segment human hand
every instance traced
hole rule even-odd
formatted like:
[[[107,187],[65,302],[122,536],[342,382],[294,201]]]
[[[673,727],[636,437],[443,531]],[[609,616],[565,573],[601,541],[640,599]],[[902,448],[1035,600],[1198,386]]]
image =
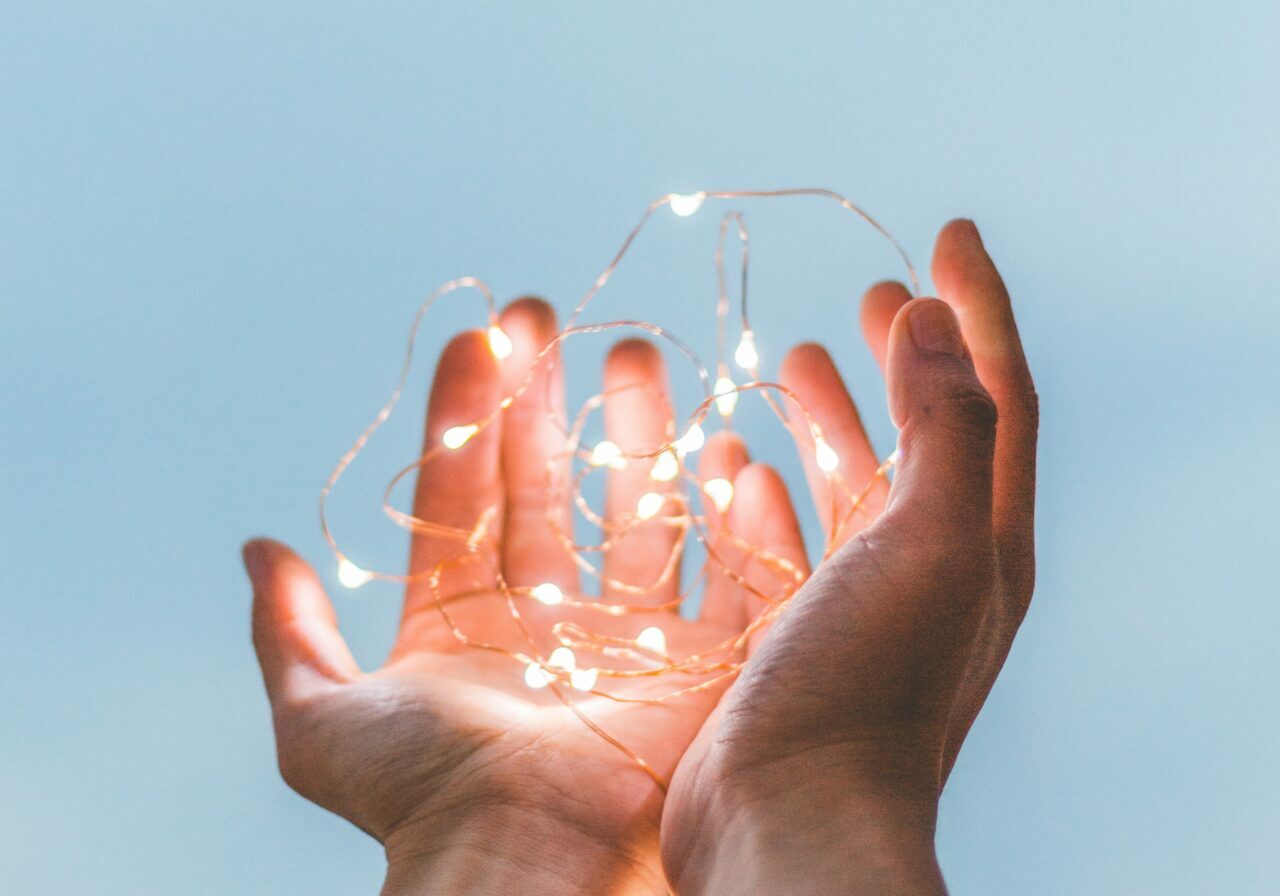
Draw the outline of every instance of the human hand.
[[[667,893],[657,852],[662,793],[631,759],[589,729],[552,695],[526,687],[507,656],[461,647],[442,618],[425,582],[408,586],[400,634],[388,662],[375,672],[361,672],[338,631],[332,606],[312,568],[282,544],[258,539],[245,546],[245,559],[254,587],[254,638],[273,710],[280,766],[286,781],[301,794],[347,819],[385,843],[389,864],[385,893]],[[544,404],[563,417],[562,366],[540,363],[530,386],[504,415],[456,451],[446,452],[419,470],[414,516],[469,531],[491,507],[499,510],[483,545],[512,588],[552,582],[569,594],[578,589],[578,572],[547,520],[547,464],[565,474],[564,439]],[[498,364],[481,332],[461,334],[441,354],[425,426],[427,445],[438,445],[445,429],[484,417],[523,380],[537,353],[556,333],[555,315],[545,303],[529,299],[512,303],[500,321],[515,350]],[[630,339],[614,348],[605,369],[607,437],[628,452],[645,452],[669,441],[673,424],[661,356],[649,343]],[[719,695],[709,689],[662,705],[625,704],[583,695],[576,699],[583,710],[668,778]],[[629,531],[606,555],[604,575],[627,583],[658,583],[643,599],[628,595],[625,602],[661,604],[675,597],[680,575],[661,576],[677,530],[656,520]],[[460,628],[489,642],[520,640],[492,578],[474,570],[446,578],[441,593]],[[722,610],[729,601],[722,583],[711,588],[702,620],[690,621],[668,612],[661,623],[674,655],[722,641],[732,632]],[[645,463],[635,463],[609,474],[606,502],[610,517],[634,509],[641,493],[655,488]],[[520,611],[537,628],[561,619],[635,638],[636,622],[529,602]],[[743,510],[742,536],[754,540],[768,515],[751,511],[763,498],[776,501],[766,475],[754,486],[741,478],[734,504]],[[702,473],[731,477],[746,461],[736,441],[713,437],[703,450]],[[459,550],[457,541],[417,533],[412,542],[410,570],[421,574]],[[639,678],[624,693],[646,699],[671,686]]]
[[[962,742],[997,676],[1030,600],[1034,577],[1033,512],[1037,404],[1004,286],[970,221],[953,221],[939,234],[932,271],[941,299],[913,300],[900,285],[882,284],[868,294],[863,311],[864,332],[886,373],[890,410],[900,430],[900,463],[892,487],[875,490],[865,498],[865,528],[848,527],[843,546],[816,570],[761,642],[681,761],[667,799],[662,828],[663,864],[678,894],[932,894],[945,892],[932,847],[938,799]],[[853,483],[877,466],[852,403],[825,351],[805,345],[787,357],[781,379],[813,414],[842,459],[841,472]],[[778,516],[770,533],[774,550],[802,558],[800,535],[793,518]],[[811,469],[810,482],[821,509],[832,500],[822,476]]]

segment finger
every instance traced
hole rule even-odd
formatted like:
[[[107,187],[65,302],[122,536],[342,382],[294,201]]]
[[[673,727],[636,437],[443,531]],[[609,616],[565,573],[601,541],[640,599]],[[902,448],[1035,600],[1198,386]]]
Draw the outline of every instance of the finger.
[[[880,465],[864,429],[855,405],[831,357],[822,346],[812,343],[795,346],[784,359],[780,371],[780,382],[788,388],[821,429],[822,436],[835,452],[840,463],[831,476],[819,466],[815,441],[803,415],[798,413],[791,414],[791,428],[820,518],[829,539],[834,539],[833,548],[846,541],[877,516],[887,495],[887,481],[875,475]],[[869,484],[872,488],[850,517],[854,502]]]
[[[605,435],[626,454],[650,453],[673,439],[673,418],[662,357],[653,345],[639,338],[621,341],[611,350],[605,365]],[[620,535],[605,557],[604,570],[607,579],[647,589],[646,594],[638,595],[605,583],[604,594],[630,603],[659,604],[675,598],[679,583],[679,569],[670,562],[679,530],[662,519],[673,511],[669,501],[656,516],[646,522],[639,522]],[[654,460],[631,458],[625,468],[608,472],[606,512],[612,523],[635,517],[640,499],[646,492],[673,493],[673,482],[657,482],[649,476]]]
[[[719,480],[730,484],[727,490],[718,484],[704,491],[702,502],[710,544],[709,562],[700,617],[704,620],[735,627],[745,625],[744,591],[736,580],[726,574],[723,567],[738,570],[741,564],[740,552],[726,529],[728,523],[727,514],[732,507],[733,483],[738,473],[749,461],[747,449],[741,438],[731,431],[723,430],[710,437],[702,450],[699,462],[699,479],[702,484]],[[722,502],[726,495],[730,502],[723,515],[717,505],[717,496]]]
[[[565,401],[563,375],[558,348],[554,348],[539,360],[530,379],[530,369],[539,354],[557,335],[556,314],[549,304],[536,298],[523,298],[508,305],[499,322],[512,341],[512,353],[502,362],[503,394],[511,395],[524,385],[524,390],[504,414],[501,449],[506,503],[502,560],[504,575],[510,585],[536,585],[547,581],[568,589],[577,589],[577,569],[556,530],[570,538],[569,458],[564,448]],[[555,526],[548,518],[554,514]]]
[[[906,305],[895,320],[890,337],[888,384],[891,414],[900,431],[899,472],[894,482],[886,515],[914,522],[913,530],[946,543],[945,534],[991,534],[992,463],[996,424],[996,408],[977,376],[955,316],[947,304],[935,299],[916,299]]]
[[[484,544],[493,545],[501,527],[502,491],[499,456],[502,422],[498,417],[455,449],[444,448],[444,433],[454,427],[477,424],[492,415],[501,398],[501,374],[483,331],[468,331],[455,336],[441,354],[433,380],[426,423],[424,454],[435,453],[419,470],[413,514],[421,520],[471,533],[483,519],[489,532]],[[485,563],[456,558],[465,557],[466,535],[415,533],[411,543],[410,569],[415,576],[422,576],[407,589],[404,622],[436,604],[427,576],[446,558],[455,558],[454,563],[446,565],[439,596],[443,598],[492,584],[492,573]],[[409,627],[402,625],[402,638]]]
[[[1002,559],[1009,572],[1023,578],[1019,585],[1029,596],[1033,567],[1033,525],[1038,404],[1032,378],[1025,358],[1007,290],[972,221],[957,220],[945,225],[938,238],[931,270],[941,298],[954,308],[980,380],[994,400],[1001,420],[996,437],[994,493],[994,527]]]
[[[243,560],[254,590],[252,618],[253,640],[270,700],[275,708],[302,702],[326,688],[355,678],[361,673],[337,626],[334,610],[312,568],[283,544],[265,539],[254,539],[243,547]]]
[[[745,614],[743,624],[749,623],[770,606],[770,601],[777,601],[792,593],[810,573],[800,526],[785,483],[775,469],[764,464],[752,463],[740,470],[734,484],[734,499],[729,512],[731,529],[751,546],[741,570],[748,586],[743,604]],[[766,632],[763,628],[753,634],[747,650],[752,651]]]
[[[893,320],[902,306],[912,298],[911,294],[903,284],[895,281],[884,281],[871,287],[864,295],[860,310],[860,321],[865,340],[882,372],[886,366],[888,350],[888,339]]]

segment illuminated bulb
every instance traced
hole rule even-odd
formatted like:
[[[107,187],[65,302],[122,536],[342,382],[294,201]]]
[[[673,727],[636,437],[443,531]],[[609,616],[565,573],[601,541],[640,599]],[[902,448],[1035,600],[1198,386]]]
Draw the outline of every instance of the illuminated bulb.
[[[738,395],[734,381],[726,376],[721,376],[716,381],[714,386],[715,402],[717,409],[722,416],[727,418],[732,415],[738,401]]]
[[[703,484],[703,492],[710,498],[719,512],[724,513],[732,501],[734,493],[734,486],[727,478],[714,478]]]
[[[702,191],[689,194],[670,194],[669,203],[672,210],[677,216],[684,217],[690,216],[697,212],[703,204],[706,194]]]
[[[526,667],[524,678],[526,685],[532,689],[540,689],[545,687],[554,679],[553,675],[541,666],[535,663],[529,663]]]
[[[343,556],[338,562],[338,577],[341,584],[345,587],[351,589],[358,589],[372,579],[372,574],[356,565]]]
[[[570,648],[562,646],[555,649],[551,654],[548,660],[549,665],[567,672],[572,672],[576,667],[576,659],[574,654]]]
[[[666,638],[664,632],[659,628],[655,626],[642,630],[636,638],[637,645],[657,654],[665,655],[667,650]]]
[[[828,473],[833,472],[838,468],[840,461],[838,454],[821,435],[815,435],[815,460],[820,470]]]
[[[675,479],[679,472],[679,463],[675,455],[669,451],[664,451],[655,461],[649,475],[651,479],[661,482],[667,482]]]
[[[587,669],[575,669],[570,674],[570,681],[572,686],[579,691],[589,691],[593,689],[596,683],[598,676],[598,670],[595,668]]]
[[[564,596],[562,591],[556,584],[544,582],[536,586],[531,589],[531,596],[542,604],[550,606],[560,604],[563,600]]]
[[[681,455],[696,452],[705,444],[705,435],[699,423],[693,423],[683,436],[674,442],[674,446]]]
[[[451,427],[442,434],[442,442],[447,449],[455,450],[466,444],[480,429],[476,423]]]
[[[753,330],[745,329],[742,334],[734,355],[735,362],[741,367],[749,371],[754,371],[759,363],[759,358],[755,343]]]
[[[603,440],[595,445],[590,455],[589,462],[592,466],[598,467],[607,465],[612,469],[622,469],[626,467],[627,463],[619,447],[611,441]]]
[[[645,520],[651,519],[659,513],[665,503],[665,499],[663,495],[655,492],[647,492],[640,497],[637,506],[637,514],[640,519]]]
[[[513,350],[513,344],[510,338],[497,324],[489,326],[487,333],[488,340],[491,351],[495,357],[501,360],[509,357]]]

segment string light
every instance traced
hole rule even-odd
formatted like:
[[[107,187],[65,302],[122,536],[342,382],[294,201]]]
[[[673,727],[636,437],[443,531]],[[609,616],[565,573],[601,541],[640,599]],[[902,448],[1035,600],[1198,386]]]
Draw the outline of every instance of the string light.
[[[403,574],[365,570],[348,559],[332,533],[326,513],[328,496],[368,440],[387,421],[405,389],[419,326],[437,299],[466,290],[478,292],[486,305],[488,350],[500,361],[513,356],[515,345],[500,325],[496,303],[488,285],[474,277],[459,277],[440,286],[418,308],[398,382],[391,397],[334,468],[321,492],[321,529],[337,561],[337,577],[344,587],[359,588],[375,578],[423,585],[452,637],[465,648],[495,652],[512,660],[512,681],[536,690],[548,688],[592,731],[620,750],[664,788],[665,782],[646,760],[600,725],[583,708],[603,699],[626,704],[654,704],[725,686],[740,670],[746,644],[784,611],[804,577],[796,564],[731,530],[726,512],[735,498],[732,480],[717,476],[701,481],[686,472],[684,459],[706,445],[703,423],[712,407],[727,426],[745,395],[757,395],[783,423],[796,414],[812,433],[813,458],[834,498],[839,496],[850,510],[831,525],[824,556],[833,550],[836,537],[878,481],[883,486],[897,460],[897,451],[882,463],[872,480],[855,493],[837,472],[841,461],[804,405],[784,386],[759,380],[757,337],[747,318],[748,233],[743,213],[732,209],[721,218],[716,253],[716,357],[708,369],[693,350],[663,328],[636,320],[578,325],[577,320],[613,274],[652,213],[664,206],[683,219],[695,215],[707,202],[808,197],[836,203],[885,237],[904,262],[913,294],[919,294],[918,278],[900,248],[882,226],[846,198],[826,189],[802,188],[766,191],[704,191],[666,194],[653,202],[569,316],[563,329],[538,353],[521,383],[500,399],[492,412],[470,423],[451,426],[413,462],[397,471],[384,493],[383,510],[397,526],[458,547],[429,569]],[[502,519],[502,507],[488,507],[473,520],[450,525],[402,511],[390,501],[396,486],[449,451],[460,449],[532,387],[535,369],[567,338],[623,327],[638,329],[679,349],[708,390],[669,443],[629,456],[607,438],[587,448],[581,438],[587,414],[605,404],[606,395],[591,396],[570,422],[549,414],[564,435],[564,457],[579,467],[564,483],[549,463],[546,484],[547,517],[564,552],[584,574],[600,582],[605,598],[582,597],[550,581],[523,587],[508,586],[495,563],[496,523]],[[597,617],[666,619],[693,596],[692,588],[656,602],[652,593],[679,579],[679,563],[689,536],[707,547],[702,581],[714,570],[729,576],[761,609],[740,630],[672,656],[664,629],[648,624],[632,639],[590,624]],[[493,613],[509,613],[519,634],[510,642],[490,642],[455,619],[441,582],[478,562],[493,567]],[[622,580],[590,557],[605,558],[632,527],[652,520],[675,532],[660,576],[646,583]],[[649,463],[648,479],[665,487],[641,493],[633,511],[603,516],[583,497],[583,479],[592,470],[621,471],[642,460]],[[724,262],[725,241],[735,234],[742,250],[736,322],[741,335],[730,359],[725,343],[731,304]],[[556,507],[575,506],[586,522],[602,532],[599,544],[580,544]],[[749,580],[714,548],[724,542],[762,572]],[[730,360],[751,376],[739,386],[729,374]],[[699,489],[718,514],[697,512]],[[669,676],[674,684],[666,692],[647,682]],[[588,693],[593,701],[579,706],[573,695]],[[534,608],[515,599],[524,594],[538,607]]]
[[[815,434],[814,441],[815,460],[819,469],[826,473],[831,473],[838,469],[840,461],[839,456],[821,434]]]
[[[739,343],[734,354],[735,363],[742,368],[750,372],[754,371],[759,366],[759,357],[755,342],[755,335],[752,330],[747,329],[742,332]]]
[[[712,501],[718,512],[723,513],[727,510],[732,501],[734,493],[734,485],[726,478],[713,478],[703,484],[703,491]]]
[[[727,376],[723,375],[717,378],[712,391],[716,397],[715,403],[718,411],[725,418],[731,417],[738,403],[738,396],[735,383]]]
[[[545,688],[549,683],[555,679],[555,676],[540,665],[536,663],[528,663],[525,669],[524,676],[525,684],[530,688],[535,690]]]
[[[545,582],[532,588],[530,593],[533,598],[542,604],[548,606],[553,606],[562,603],[564,599],[563,590],[553,583]]]
[[[680,469],[680,464],[675,454],[670,451],[664,451],[659,455],[650,471],[650,478],[659,482],[668,482],[673,480],[678,476]]]
[[[706,197],[706,192],[697,192],[690,194],[669,194],[669,203],[672,210],[678,217],[689,217],[696,213],[701,207]]]
[[[665,497],[661,494],[654,492],[647,492],[642,495],[637,503],[636,515],[642,520],[647,520],[651,519],[661,511],[666,501]]]
[[[513,343],[509,336],[496,323],[489,326],[487,333],[488,342],[493,355],[500,360],[504,360],[512,355]]]
[[[666,656],[667,651],[667,642],[665,634],[662,629],[656,626],[644,628],[637,636],[635,642],[637,646],[653,653]]]
[[[696,422],[689,426],[684,435],[675,441],[673,445],[680,454],[684,455],[695,452],[702,448],[705,443],[705,434],[701,426]]]
[[[454,450],[460,448],[468,442],[479,430],[479,424],[457,425],[446,429],[441,438],[442,443],[447,449]]]
[[[607,466],[613,469],[625,469],[627,462],[620,449],[614,442],[603,440],[595,445],[590,455],[589,463],[595,467]]]
[[[338,577],[341,584],[345,587],[353,590],[361,587],[372,579],[372,574],[358,566],[345,557],[341,557],[338,562]]]

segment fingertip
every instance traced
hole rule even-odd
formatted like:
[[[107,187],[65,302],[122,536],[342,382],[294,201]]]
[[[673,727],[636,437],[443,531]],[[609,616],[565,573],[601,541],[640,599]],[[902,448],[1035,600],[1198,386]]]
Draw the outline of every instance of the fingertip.
[[[557,330],[557,316],[555,310],[547,301],[535,296],[524,296],[511,302],[505,307],[500,316],[500,326],[519,348],[522,344],[530,346],[537,352],[555,337]]]
[[[787,385],[809,382],[817,378],[829,376],[835,369],[835,364],[830,354],[824,346],[816,342],[803,342],[792,347],[784,357],[779,369],[779,378]]]
[[[627,376],[646,379],[662,370],[662,357],[656,346],[648,340],[640,337],[630,337],[617,341],[610,349],[606,364],[608,372],[615,376]]]
[[[738,470],[750,462],[748,449],[744,441],[736,432],[729,430],[721,430],[709,436],[700,454],[699,470],[704,478],[712,478],[728,473],[725,477],[731,480]]]
[[[912,299],[912,295],[905,285],[896,281],[883,281],[872,286],[864,295],[860,309],[860,323],[865,340],[882,372],[887,361],[889,333],[894,319],[903,306]]]

